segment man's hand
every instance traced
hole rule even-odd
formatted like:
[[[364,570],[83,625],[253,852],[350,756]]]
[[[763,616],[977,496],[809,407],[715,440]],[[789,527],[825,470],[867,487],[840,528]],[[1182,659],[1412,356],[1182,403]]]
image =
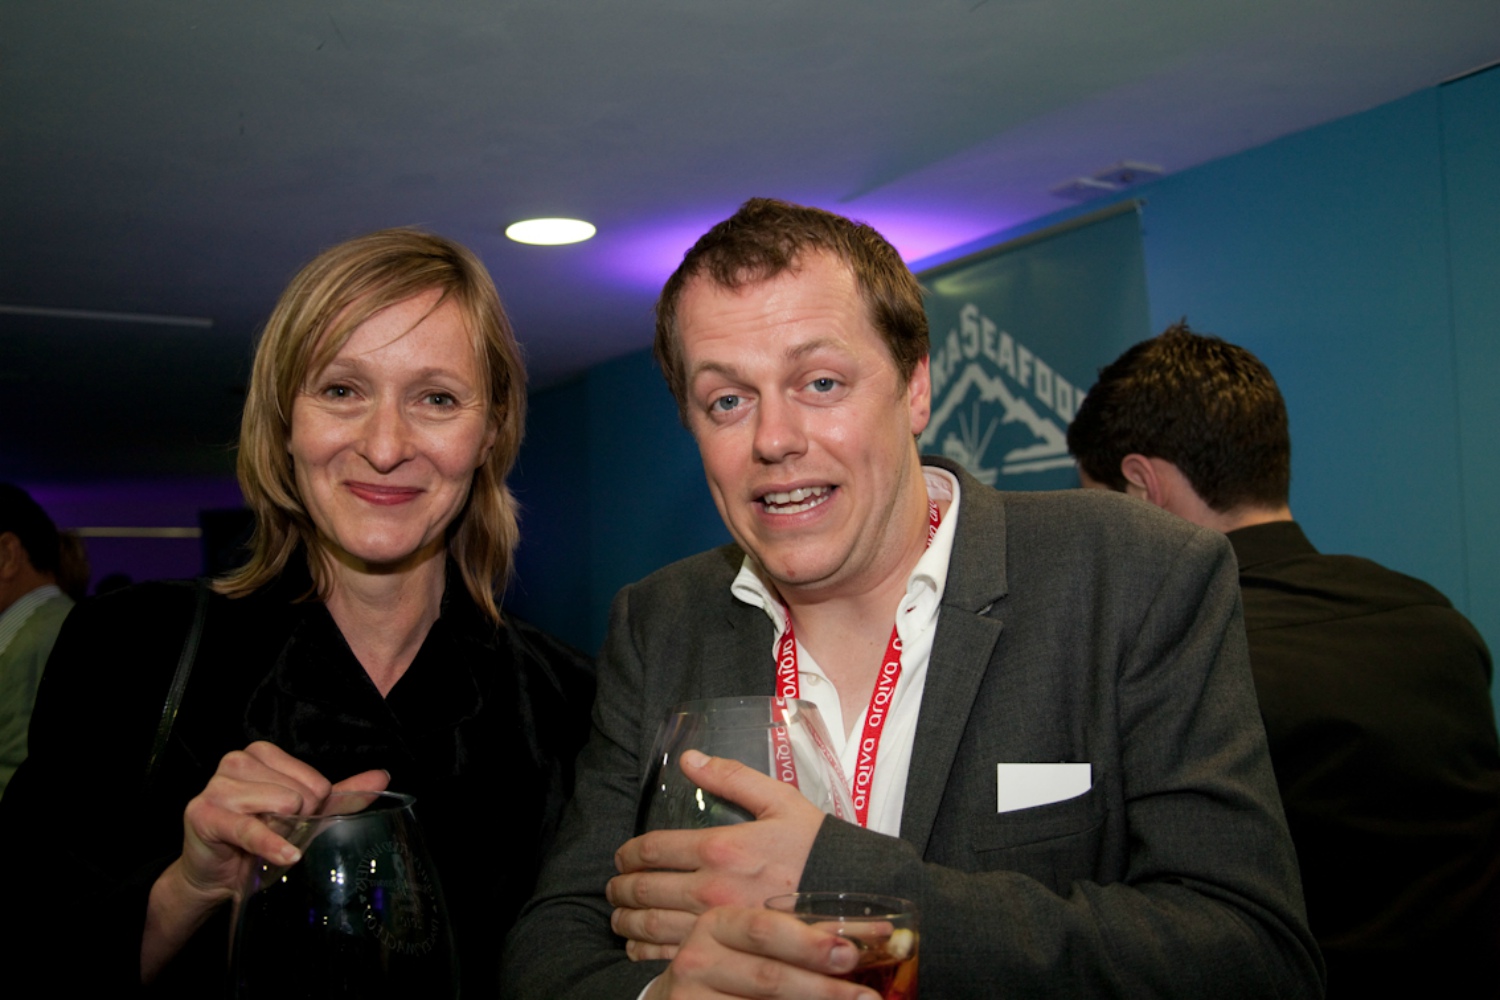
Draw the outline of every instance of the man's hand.
[[[810,926],[787,914],[756,908],[724,907],[709,910],[698,918],[668,970],[651,983],[647,1000],[682,1000],[723,996],[757,998],[792,997],[809,1000],[867,1000],[877,997],[872,991],[828,976],[850,972],[858,961],[858,950],[852,943],[826,930]]]
[[[690,780],[707,791],[741,805],[757,818],[752,822],[700,831],[657,830],[626,842],[614,855],[620,875],[610,881],[606,895],[615,908],[611,927],[627,941],[627,951],[633,959],[672,958],[693,928],[698,915],[716,906],[759,908],[768,897],[795,891],[824,815],[795,788],[737,762],[690,751],[682,754],[681,767]]]
[[[381,791],[390,779],[384,770],[365,771],[334,785],[312,767],[267,742],[257,742],[225,756],[203,792],[189,802],[184,814],[184,840],[182,852],[151,888],[142,947],[142,982],[150,982],[215,909],[238,894],[256,856],[288,865],[300,860],[300,852],[266,825],[258,815],[271,812],[309,814],[319,808],[331,791]]]

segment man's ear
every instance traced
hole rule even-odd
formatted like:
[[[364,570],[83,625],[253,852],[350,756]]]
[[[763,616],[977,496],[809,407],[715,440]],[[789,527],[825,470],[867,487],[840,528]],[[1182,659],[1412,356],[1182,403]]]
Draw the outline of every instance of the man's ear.
[[[1168,487],[1154,461],[1138,453],[1130,453],[1121,460],[1121,473],[1126,482],[1125,492],[1131,496],[1145,500],[1155,506],[1165,509],[1170,499]]]
[[[924,356],[915,366],[908,382],[906,394],[910,411],[910,428],[912,436],[919,436],[927,428],[931,415],[931,396],[930,359]]]
[[[29,564],[29,558],[25,557],[18,535],[13,532],[0,532],[0,579],[8,579],[19,573],[25,565]]]

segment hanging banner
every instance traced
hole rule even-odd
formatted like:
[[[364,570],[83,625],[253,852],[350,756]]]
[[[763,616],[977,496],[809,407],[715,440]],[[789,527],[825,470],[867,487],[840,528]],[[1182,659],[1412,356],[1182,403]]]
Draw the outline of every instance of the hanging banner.
[[[1058,489],[1078,486],[1076,470],[1066,448],[1066,429],[1098,371],[1131,345],[1151,335],[1138,202],[1128,202],[917,275],[927,291],[925,302],[931,334],[932,419],[918,442],[923,453],[938,453],[957,461],[982,482],[1003,489]]]

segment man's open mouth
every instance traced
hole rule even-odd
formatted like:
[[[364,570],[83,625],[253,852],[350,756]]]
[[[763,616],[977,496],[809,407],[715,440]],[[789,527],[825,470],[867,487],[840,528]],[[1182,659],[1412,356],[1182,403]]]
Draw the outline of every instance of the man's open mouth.
[[[827,486],[802,487],[786,492],[774,492],[763,495],[760,499],[768,513],[783,515],[795,514],[808,510],[825,502],[831,495],[833,487]]]

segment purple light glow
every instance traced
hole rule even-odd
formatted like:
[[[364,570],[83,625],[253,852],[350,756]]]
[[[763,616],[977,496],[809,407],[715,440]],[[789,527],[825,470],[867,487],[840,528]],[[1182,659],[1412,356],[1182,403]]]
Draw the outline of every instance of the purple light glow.
[[[62,529],[95,528],[198,528],[200,510],[242,507],[243,503],[236,480],[225,477],[102,482],[87,484],[21,484]],[[135,581],[190,578],[204,572],[203,542],[198,537],[88,537],[84,539],[90,563],[90,590],[106,574],[125,573]]]
[[[88,527],[198,527],[198,511],[203,509],[239,507],[244,505],[235,479],[214,477],[142,481],[119,481],[84,484],[22,484],[61,529]]]
[[[636,227],[617,238],[618,249],[610,254],[606,270],[627,287],[650,290],[654,295],[681,262],[683,256],[703,234],[734,211],[732,207],[725,213],[708,212],[688,217],[681,216],[647,227]]]
[[[897,250],[909,265],[1008,228],[1017,220],[998,220],[953,212],[918,211],[897,207],[871,206],[864,210],[854,209],[845,214],[867,223],[881,233]]]
[[[828,204],[830,210],[870,224],[892,243],[907,263],[919,261],[1010,227],[1021,220],[984,218],[954,211],[917,211],[899,207],[870,206],[863,208]],[[733,212],[732,208],[719,214],[709,212],[674,218],[649,227],[640,227],[617,236],[615,250],[609,254],[607,269],[623,286],[657,292],[698,238]]]

